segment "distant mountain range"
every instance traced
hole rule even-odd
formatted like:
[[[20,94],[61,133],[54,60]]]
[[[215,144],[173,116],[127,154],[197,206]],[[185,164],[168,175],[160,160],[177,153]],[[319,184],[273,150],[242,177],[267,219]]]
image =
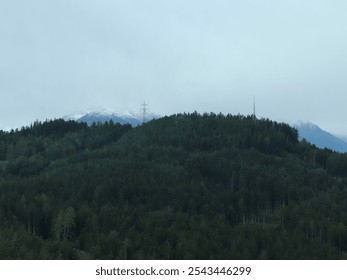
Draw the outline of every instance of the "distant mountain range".
[[[309,122],[298,121],[298,122],[294,124],[294,127],[298,129],[299,135],[299,140],[305,139],[312,144],[313,144],[320,148],[328,148],[335,151],[343,153],[347,152],[347,142],[340,138],[322,129],[313,123]]]
[[[103,109],[99,110],[93,110],[82,113],[70,115],[63,118],[66,120],[74,120],[78,122],[84,122],[91,126],[94,123],[103,123],[111,120],[115,123],[125,124],[129,124],[134,127],[139,125],[143,123],[143,115],[134,113],[129,111],[121,113],[120,112],[116,112],[110,109]],[[146,115],[145,121],[155,119],[161,117],[151,113]]]

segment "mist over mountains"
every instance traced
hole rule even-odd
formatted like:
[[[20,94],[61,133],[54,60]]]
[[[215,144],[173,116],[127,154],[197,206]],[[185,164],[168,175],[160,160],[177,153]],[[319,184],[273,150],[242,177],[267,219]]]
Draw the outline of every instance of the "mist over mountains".
[[[143,123],[143,121],[146,121],[158,118],[161,116],[152,113],[148,113],[144,114],[140,113],[136,113],[131,111],[118,112],[111,109],[102,108],[102,109],[90,110],[82,113],[74,114],[64,117],[65,120],[73,120],[79,122],[84,122],[90,125],[100,123],[104,123],[111,120],[115,123],[125,124],[129,124],[134,127],[135,127]]]

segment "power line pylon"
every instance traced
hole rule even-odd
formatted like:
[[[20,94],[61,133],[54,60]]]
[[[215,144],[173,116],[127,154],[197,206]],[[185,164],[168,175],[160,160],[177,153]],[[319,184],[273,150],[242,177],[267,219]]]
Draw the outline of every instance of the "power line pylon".
[[[256,120],[256,113],[255,100],[255,96],[253,99],[253,119]]]
[[[147,122],[146,121],[148,112],[147,107],[148,104],[146,104],[145,101],[142,105],[142,111],[143,119],[143,123]]]

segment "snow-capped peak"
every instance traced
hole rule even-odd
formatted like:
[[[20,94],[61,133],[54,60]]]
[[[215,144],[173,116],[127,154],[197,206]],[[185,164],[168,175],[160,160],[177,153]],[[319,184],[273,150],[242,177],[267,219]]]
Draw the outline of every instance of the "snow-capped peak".
[[[115,116],[123,118],[141,118],[140,114],[137,114],[129,110],[124,111],[118,110],[113,109],[108,107],[93,107],[95,108],[90,108],[82,112],[80,112],[65,116],[64,119],[75,120],[77,120],[87,115],[92,116],[115,117]]]
[[[313,122],[298,120],[300,121],[295,122],[293,126],[297,128],[308,127],[306,128],[314,129],[318,128],[318,126],[312,123]]]
[[[64,117],[65,120],[73,120],[81,122],[85,122],[89,124],[101,122],[102,123],[106,121],[112,120],[119,123],[124,124],[128,123],[134,126],[141,124],[143,121],[143,116],[140,112],[138,113],[128,110],[116,110],[109,108],[102,107],[100,108],[92,108],[83,112],[72,114]],[[153,114],[147,114],[146,119],[148,120],[160,117]]]

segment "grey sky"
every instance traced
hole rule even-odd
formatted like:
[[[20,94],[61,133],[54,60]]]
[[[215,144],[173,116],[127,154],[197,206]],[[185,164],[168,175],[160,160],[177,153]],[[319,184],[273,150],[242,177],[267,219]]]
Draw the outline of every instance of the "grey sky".
[[[347,135],[346,117],[347,91],[346,79],[347,69],[347,2],[336,0],[244,0],[240,1],[226,0],[205,1],[201,0],[137,0],[74,0],[13,0],[0,2],[0,95],[1,99],[0,128],[28,125],[36,119],[56,118],[93,107],[110,107],[120,111],[129,110],[138,111],[142,102],[146,100],[152,112],[162,114],[197,111],[251,114],[255,95],[257,105],[257,116],[281,121],[294,122],[299,119],[312,121],[330,132]]]

